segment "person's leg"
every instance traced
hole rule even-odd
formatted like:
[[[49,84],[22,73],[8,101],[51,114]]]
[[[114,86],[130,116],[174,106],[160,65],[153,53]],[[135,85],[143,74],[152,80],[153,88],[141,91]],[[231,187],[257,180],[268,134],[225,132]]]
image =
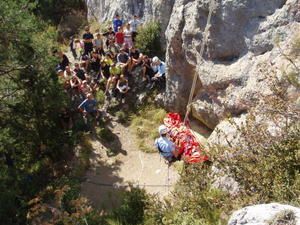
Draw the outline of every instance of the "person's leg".
[[[71,50],[74,60],[77,60],[77,55],[76,50],[72,48]]]

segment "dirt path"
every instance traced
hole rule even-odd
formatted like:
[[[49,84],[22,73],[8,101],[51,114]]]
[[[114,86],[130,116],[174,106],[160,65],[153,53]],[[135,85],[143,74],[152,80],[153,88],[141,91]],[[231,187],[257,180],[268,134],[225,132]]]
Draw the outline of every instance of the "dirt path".
[[[178,181],[179,177],[178,173],[173,166],[170,167],[168,172],[168,166],[160,157],[158,153],[144,153],[138,150],[135,143],[135,135],[126,127],[116,122],[112,122],[110,129],[115,136],[115,141],[106,146],[96,139],[92,141],[94,151],[90,158],[91,162],[91,168],[86,174],[87,180],[82,183],[82,195],[88,198],[96,208],[113,208],[117,203],[119,194],[126,189],[126,185],[131,182],[145,188],[148,193],[155,194],[162,198],[168,195],[172,189],[172,186]],[[109,156],[110,148],[113,148],[117,155]]]

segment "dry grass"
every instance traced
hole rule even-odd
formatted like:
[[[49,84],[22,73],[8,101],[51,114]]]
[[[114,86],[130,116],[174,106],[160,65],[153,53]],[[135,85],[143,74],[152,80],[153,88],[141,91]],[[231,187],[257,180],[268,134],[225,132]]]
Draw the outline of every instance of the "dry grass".
[[[158,127],[162,122],[163,124],[163,118],[165,117],[166,113],[165,109],[156,108],[152,106],[148,106],[132,117],[130,128],[134,131],[134,133],[137,137],[137,144],[140,150],[141,150],[148,153],[155,152],[156,152],[156,150],[153,146],[154,139],[158,137],[158,130],[157,132]]]

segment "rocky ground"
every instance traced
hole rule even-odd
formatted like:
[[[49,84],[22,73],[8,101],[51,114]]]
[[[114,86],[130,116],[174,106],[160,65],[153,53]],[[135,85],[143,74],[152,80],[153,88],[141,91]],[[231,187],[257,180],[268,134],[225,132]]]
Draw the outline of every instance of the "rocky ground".
[[[82,195],[88,198],[96,208],[111,208],[118,204],[118,198],[120,193],[126,189],[129,182],[135,185],[138,185],[143,188],[149,193],[156,194],[161,198],[166,197],[172,191],[174,184],[178,181],[179,177],[178,171],[175,168],[173,164],[168,170],[168,166],[158,153],[145,153],[137,149],[136,138],[129,128],[119,123],[112,121],[109,127],[114,135],[115,139],[112,143],[103,145],[97,138],[92,141],[92,145],[94,150],[90,157],[91,167],[86,173],[86,181],[82,183]],[[114,154],[110,154],[113,148]]]

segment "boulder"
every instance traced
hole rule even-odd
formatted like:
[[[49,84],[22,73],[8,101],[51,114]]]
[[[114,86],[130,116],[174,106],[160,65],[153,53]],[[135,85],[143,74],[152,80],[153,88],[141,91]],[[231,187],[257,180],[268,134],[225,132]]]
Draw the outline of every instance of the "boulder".
[[[277,225],[300,225],[300,209],[292,206],[275,203],[265,204],[249,206],[241,209],[233,213],[227,225],[268,225],[272,224]]]

